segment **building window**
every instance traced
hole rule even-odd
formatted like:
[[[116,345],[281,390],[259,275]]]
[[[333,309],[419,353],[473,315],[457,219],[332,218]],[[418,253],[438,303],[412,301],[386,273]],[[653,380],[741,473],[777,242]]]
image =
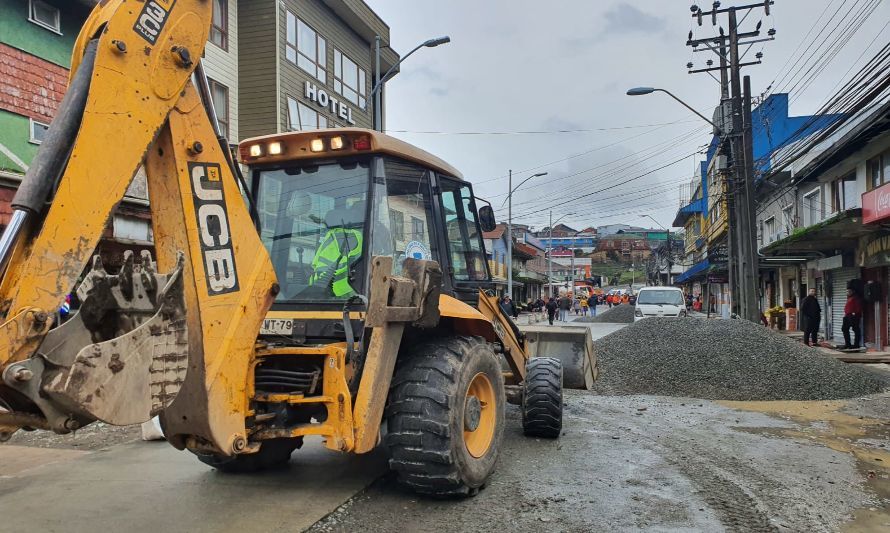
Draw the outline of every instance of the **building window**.
[[[326,83],[326,41],[313,29],[288,10],[287,15],[287,36],[286,56],[288,60],[316,78],[323,83]]]
[[[45,138],[47,132],[49,128],[49,125],[32,119],[30,119],[30,133],[29,142],[33,144],[41,144]]]
[[[822,217],[821,189],[815,189],[803,196],[803,209],[805,217],[805,225],[808,226],[815,224],[821,221]]]
[[[212,25],[210,32],[210,42],[227,51],[228,49],[228,0],[213,0]]]
[[[395,240],[401,241],[405,240],[404,231],[404,215],[402,212],[390,209],[390,221],[392,236]],[[495,261],[497,258],[497,252],[495,252]]]
[[[860,198],[857,194],[856,177],[854,172],[840,179],[836,180],[831,183],[831,189],[832,199],[831,207],[833,213],[859,207],[860,202]]]
[[[888,177],[883,174],[882,160],[882,156],[877,156],[867,161],[867,178],[870,190],[876,188],[882,185]]]
[[[302,103],[291,97],[287,97],[288,109],[288,128],[292,131],[299,131],[319,129],[328,127],[328,120],[325,116],[320,114],[314,109]]]
[[[774,216],[769,218],[764,221],[764,242],[770,243],[777,240],[776,229],[776,220]]]
[[[220,133],[227,138],[229,137],[230,112],[229,107],[229,88],[211,79],[208,79],[211,95],[211,99],[213,103],[220,129]]]
[[[29,0],[29,21],[61,35],[60,18],[60,9],[40,0]]]
[[[360,67],[345,55],[335,48],[334,51],[334,90],[339,94],[363,110],[367,108],[366,93],[366,71]]]
[[[425,222],[420,219],[415,217],[411,217],[412,229],[412,240],[416,240],[423,241],[425,237]]]
[[[783,223],[784,231],[786,235],[790,235],[793,231],[796,226],[795,219],[794,221],[793,205],[788,205],[782,209]]]

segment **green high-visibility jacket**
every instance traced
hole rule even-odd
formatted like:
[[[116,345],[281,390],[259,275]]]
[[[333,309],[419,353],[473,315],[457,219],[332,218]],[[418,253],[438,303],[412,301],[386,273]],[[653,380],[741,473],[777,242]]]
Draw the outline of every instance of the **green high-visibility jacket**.
[[[349,283],[349,268],[361,256],[363,237],[361,230],[336,227],[328,230],[321,242],[312,262],[313,273],[309,280],[309,285],[317,285],[321,284],[329,287],[335,297],[344,298],[352,296],[356,293]]]

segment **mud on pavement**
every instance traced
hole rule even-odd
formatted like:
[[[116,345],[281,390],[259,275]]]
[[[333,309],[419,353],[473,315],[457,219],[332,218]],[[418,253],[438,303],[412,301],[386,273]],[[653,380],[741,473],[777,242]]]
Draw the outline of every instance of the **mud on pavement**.
[[[500,531],[536,532],[541,531],[874,531],[890,527],[887,486],[890,472],[883,464],[883,450],[889,445],[886,420],[877,417],[890,406],[889,396],[839,402],[817,409],[823,402],[763,402],[722,404],[703,400],[646,396],[604,397],[585,392],[567,391],[564,434],[557,442],[523,437],[517,408],[509,407],[505,441],[497,470],[488,487],[473,499],[450,501],[426,500],[399,488],[392,479],[384,478],[317,524],[309,531]],[[813,405],[813,416],[800,415]]]

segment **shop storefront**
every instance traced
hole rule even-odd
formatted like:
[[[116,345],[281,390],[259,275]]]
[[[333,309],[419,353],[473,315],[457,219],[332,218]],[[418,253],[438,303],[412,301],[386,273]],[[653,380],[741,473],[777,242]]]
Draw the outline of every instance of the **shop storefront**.
[[[890,345],[890,331],[888,331],[888,305],[887,288],[890,283],[890,234],[883,233],[866,240],[861,248],[862,278],[864,282],[865,311],[864,330],[866,343],[877,348],[881,348]]]

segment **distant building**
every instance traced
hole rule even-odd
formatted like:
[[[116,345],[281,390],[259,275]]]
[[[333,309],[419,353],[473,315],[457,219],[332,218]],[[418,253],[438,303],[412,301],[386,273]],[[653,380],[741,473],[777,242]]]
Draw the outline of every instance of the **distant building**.
[[[604,236],[613,235],[617,233],[622,230],[628,230],[632,228],[632,226],[625,224],[611,224],[597,227],[596,231],[599,236]]]

